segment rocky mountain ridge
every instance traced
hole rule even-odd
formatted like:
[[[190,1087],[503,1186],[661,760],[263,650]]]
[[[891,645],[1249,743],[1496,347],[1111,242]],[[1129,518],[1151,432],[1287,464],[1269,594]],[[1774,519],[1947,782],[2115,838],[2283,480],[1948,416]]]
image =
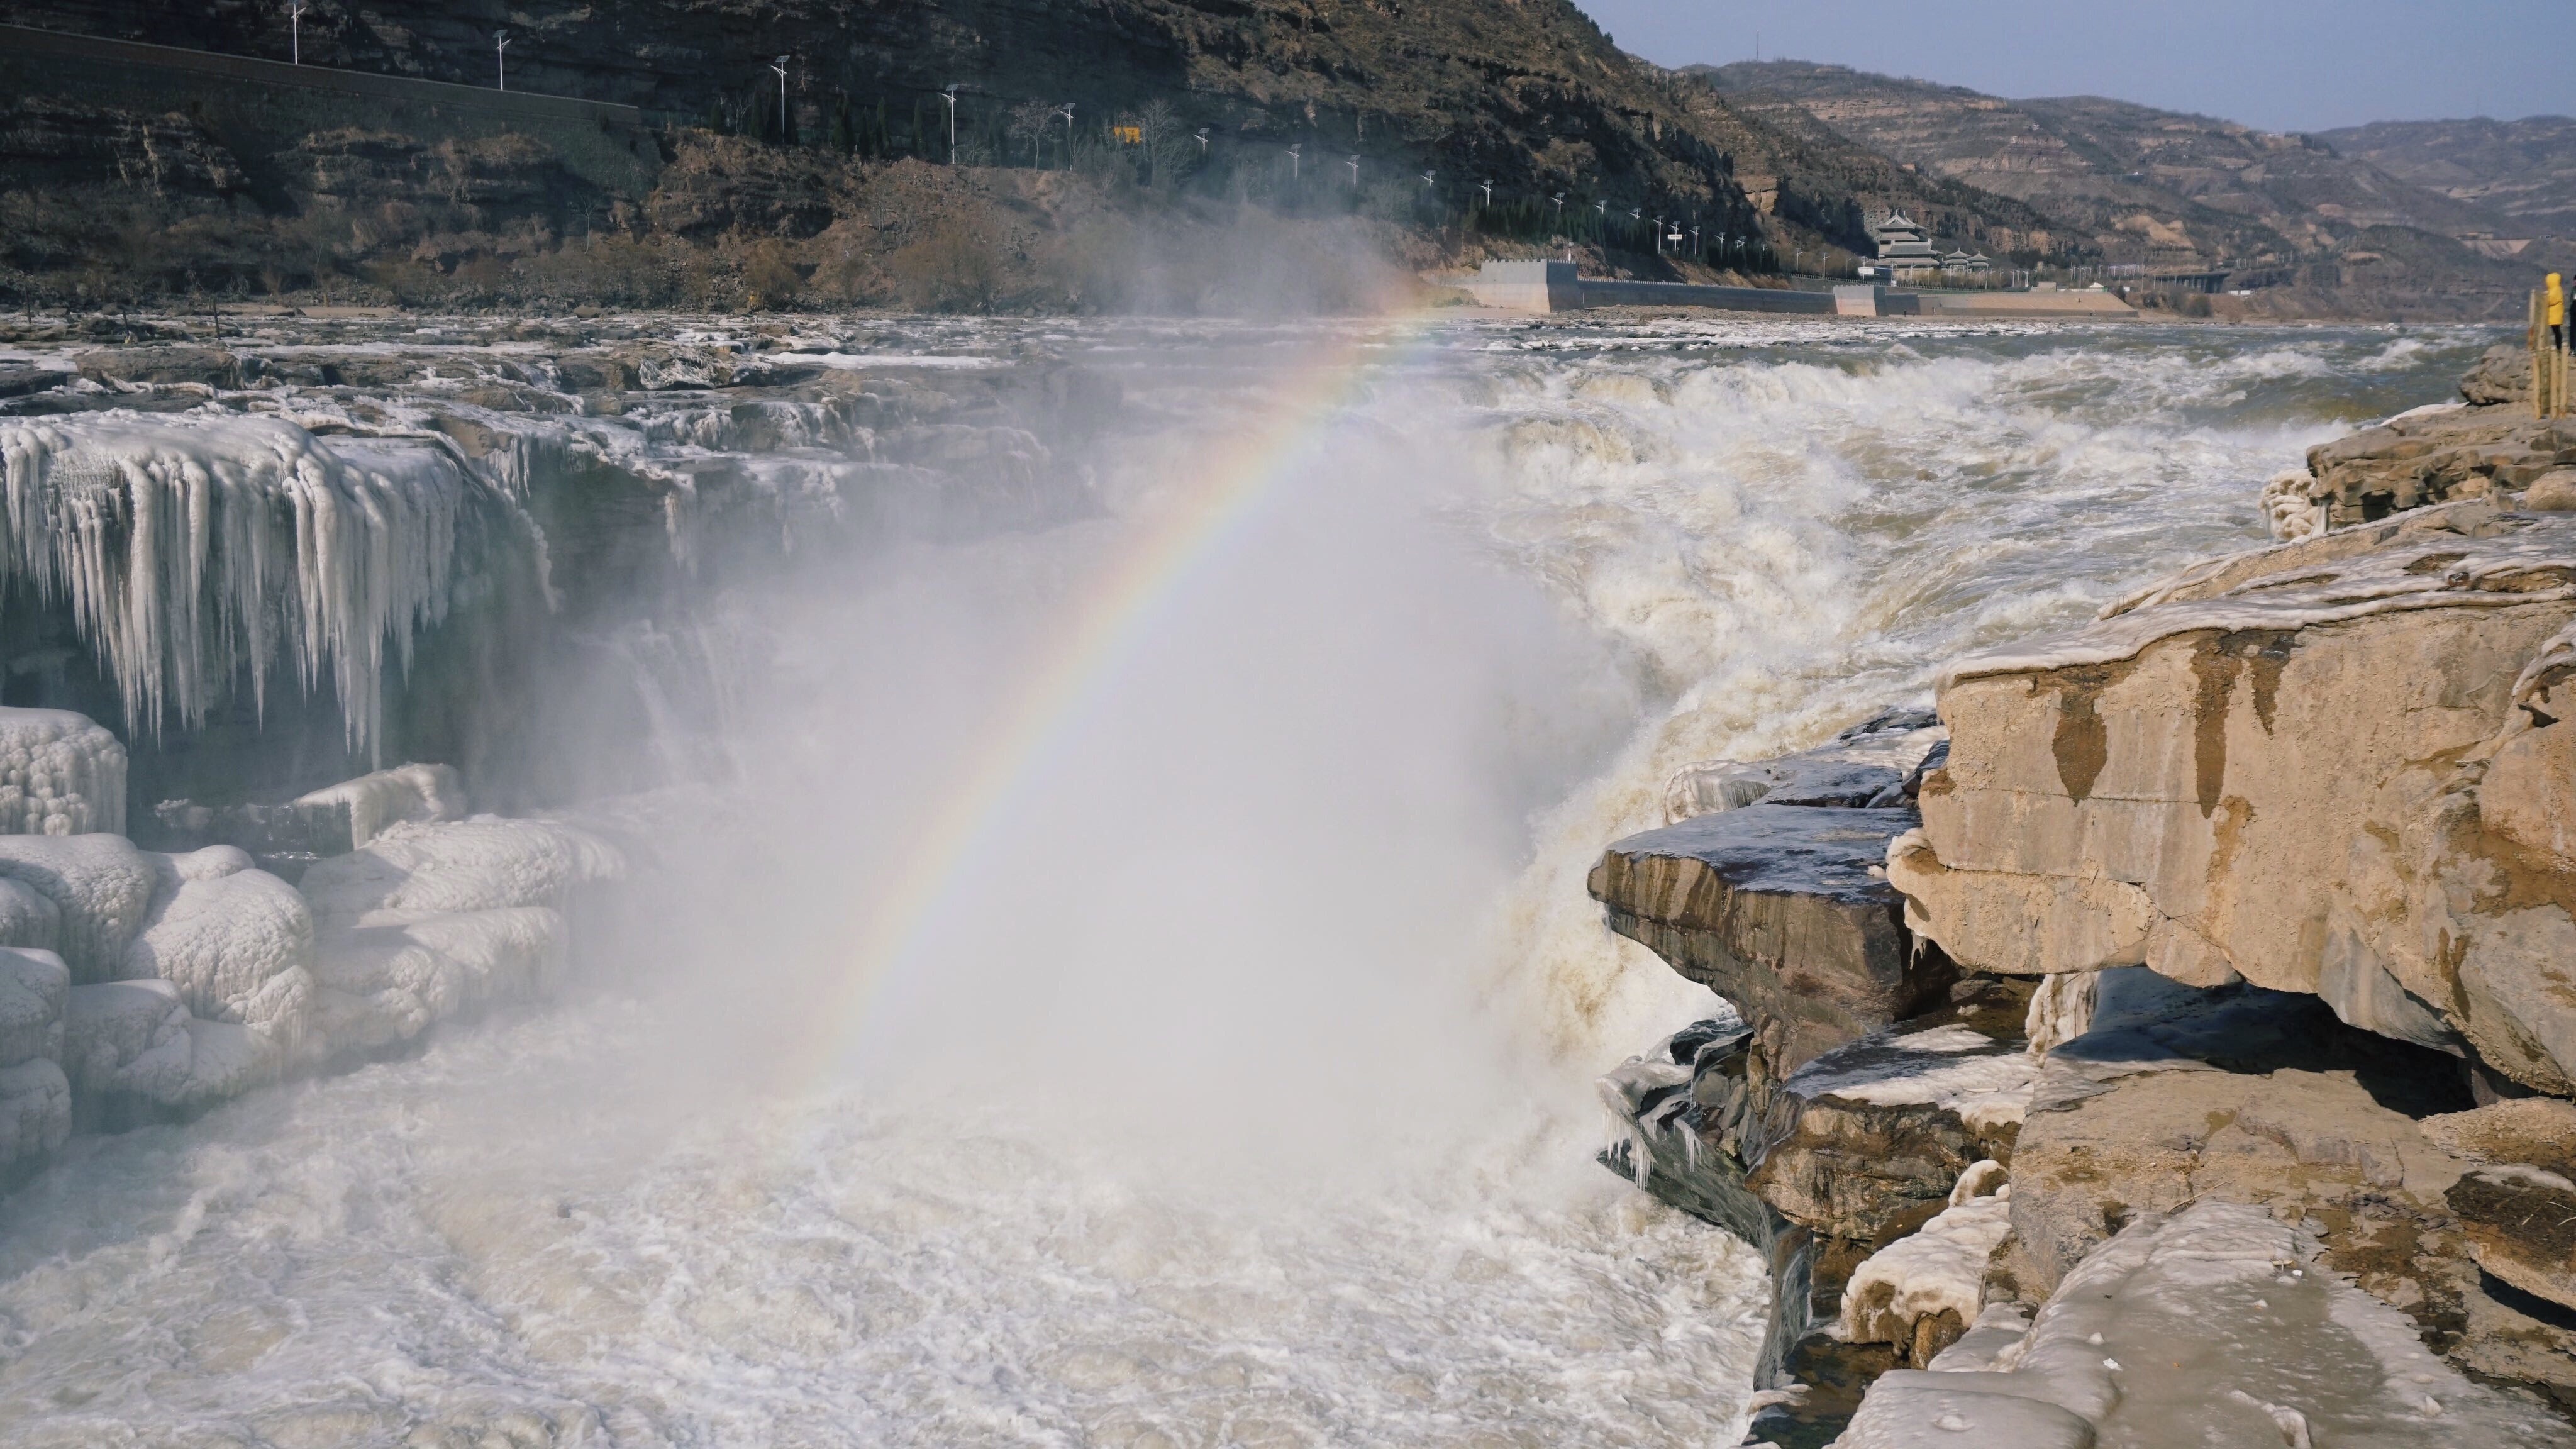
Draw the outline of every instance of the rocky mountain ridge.
[[[2483,179],[2437,189],[2391,172],[2326,137],[2276,134],[2221,120],[2095,97],[2009,100],[1964,89],[1796,60],[1692,68],[1734,107],[1767,114],[1793,111],[1908,166],[2025,203],[2108,264],[2141,276],[2225,273],[2229,286],[2295,287],[2404,301],[2417,298],[2518,316],[2534,267],[2576,246],[2562,228],[2530,255],[2499,256],[2482,243],[2519,224],[2492,201],[2495,172],[2515,163],[2500,147],[2473,152],[2482,171],[2456,161],[2448,175]]]

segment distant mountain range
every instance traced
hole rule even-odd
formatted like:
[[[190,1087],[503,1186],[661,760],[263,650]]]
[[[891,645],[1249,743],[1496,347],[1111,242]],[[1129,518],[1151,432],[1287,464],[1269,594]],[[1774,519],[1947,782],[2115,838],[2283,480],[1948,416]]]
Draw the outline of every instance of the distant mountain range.
[[[2048,251],[2087,251],[2103,262],[2157,274],[2224,273],[2233,284],[2289,285],[2482,310],[2476,298],[2514,309],[2541,265],[2576,263],[2576,119],[2387,123],[2318,135],[2272,134],[2226,121],[2095,97],[2008,100],[1961,88],[1798,60],[1686,68],[1733,113],[1785,133],[1807,125],[1921,174],[2016,203],[2045,220]],[[2022,251],[2027,239],[1991,202],[1973,201],[1922,219],[1957,241]]]

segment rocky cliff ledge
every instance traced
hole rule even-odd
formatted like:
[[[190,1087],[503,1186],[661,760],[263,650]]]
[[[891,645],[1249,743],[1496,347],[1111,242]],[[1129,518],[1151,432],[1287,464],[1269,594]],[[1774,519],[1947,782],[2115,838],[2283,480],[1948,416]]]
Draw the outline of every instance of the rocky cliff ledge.
[[[1786,1446],[1951,1444],[1975,1430],[1991,1445],[2576,1443],[2576,988],[2576,497],[2576,431],[2532,420],[2506,358],[2490,355],[2454,405],[2412,413],[2312,451],[2308,470],[2265,491],[2282,545],[2190,567],[2073,631],[1954,661],[1938,678],[1938,706],[1871,794],[1817,787],[1835,752],[1889,731],[1877,721],[1809,758],[1694,769],[1673,789],[1674,825],[1614,844],[1591,880],[1613,924],[1727,998],[1742,1020],[1700,1023],[1604,1080],[1624,1133],[1605,1161],[1771,1253],[1783,1288],[1755,1437]]]

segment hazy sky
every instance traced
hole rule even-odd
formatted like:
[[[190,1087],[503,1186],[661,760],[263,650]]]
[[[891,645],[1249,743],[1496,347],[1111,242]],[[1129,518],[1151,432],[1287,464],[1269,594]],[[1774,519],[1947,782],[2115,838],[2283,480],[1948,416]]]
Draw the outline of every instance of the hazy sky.
[[[2318,130],[2375,120],[2576,113],[2576,0],[2138,0],[2116,5],[2063,0],[1976,0],[1964,5],[1892,0],[1806,0],[1783,5],[1734,0],[1577,0],[1626,50],[1667,66],[1754,58],[1757,31],[1762,57],[1813,60],[1958,85],[2013,98],[2091,94],[2224,117],[2272,130]]]

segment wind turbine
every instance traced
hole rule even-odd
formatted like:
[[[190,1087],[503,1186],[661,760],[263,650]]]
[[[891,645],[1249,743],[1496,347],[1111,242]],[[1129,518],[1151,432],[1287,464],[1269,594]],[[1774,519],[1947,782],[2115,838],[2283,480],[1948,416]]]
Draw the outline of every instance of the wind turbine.
[[[959,86],[951,83],[941,93],[948,107],[948,122],[949,162],[953,167],[956,163],[956,103]]]
[[[1655,252],[1660,257],[1664,251],[1665,218],[1659,214],[1654,221]]]
[[[1199,127],[1195,132],[1195,137],[1201,146],[1203,157],[1208,153],[1210,131],[1210,127]]]
[[[496,47],[496,70],[497,88],[506,92],[506,49],[511,39],[506,31],[495,31],[494,36]]]
[[[1494,183],[1489,179],[1480,183],[1484,196],[1486,208],[1490,209],[1492,202],[1492,192]]]
[[[309,7],[301,0],[297,0],[290,9],[292,63],[300,67],[300,19]]]
[[[1427,170],[1420,175],[1426,191],[1431,187],[1436,176],[1436,170]]]
[[[1555,206],[1555,212],[1558,223],[1562,225],[1563,207],[1566,193],[1559,192],[1554,194],[1552,199]]]
[[[1359,168],[1361,158],[1356,154],[1351,154],[1346,161],[1351,173],[1351,185],[1355,191],[1359,183]]]
[[[779,79],[781,102],[781,140],[783,145],[790,139],[788,86],[790,55],[782,55],[776,57],[771,67]]]
[[[1301,178],[1301,155],[1302,143],[1297,143],[1287,146],[1286,151],[1292,161],[1292,181],[1296,180]]]

